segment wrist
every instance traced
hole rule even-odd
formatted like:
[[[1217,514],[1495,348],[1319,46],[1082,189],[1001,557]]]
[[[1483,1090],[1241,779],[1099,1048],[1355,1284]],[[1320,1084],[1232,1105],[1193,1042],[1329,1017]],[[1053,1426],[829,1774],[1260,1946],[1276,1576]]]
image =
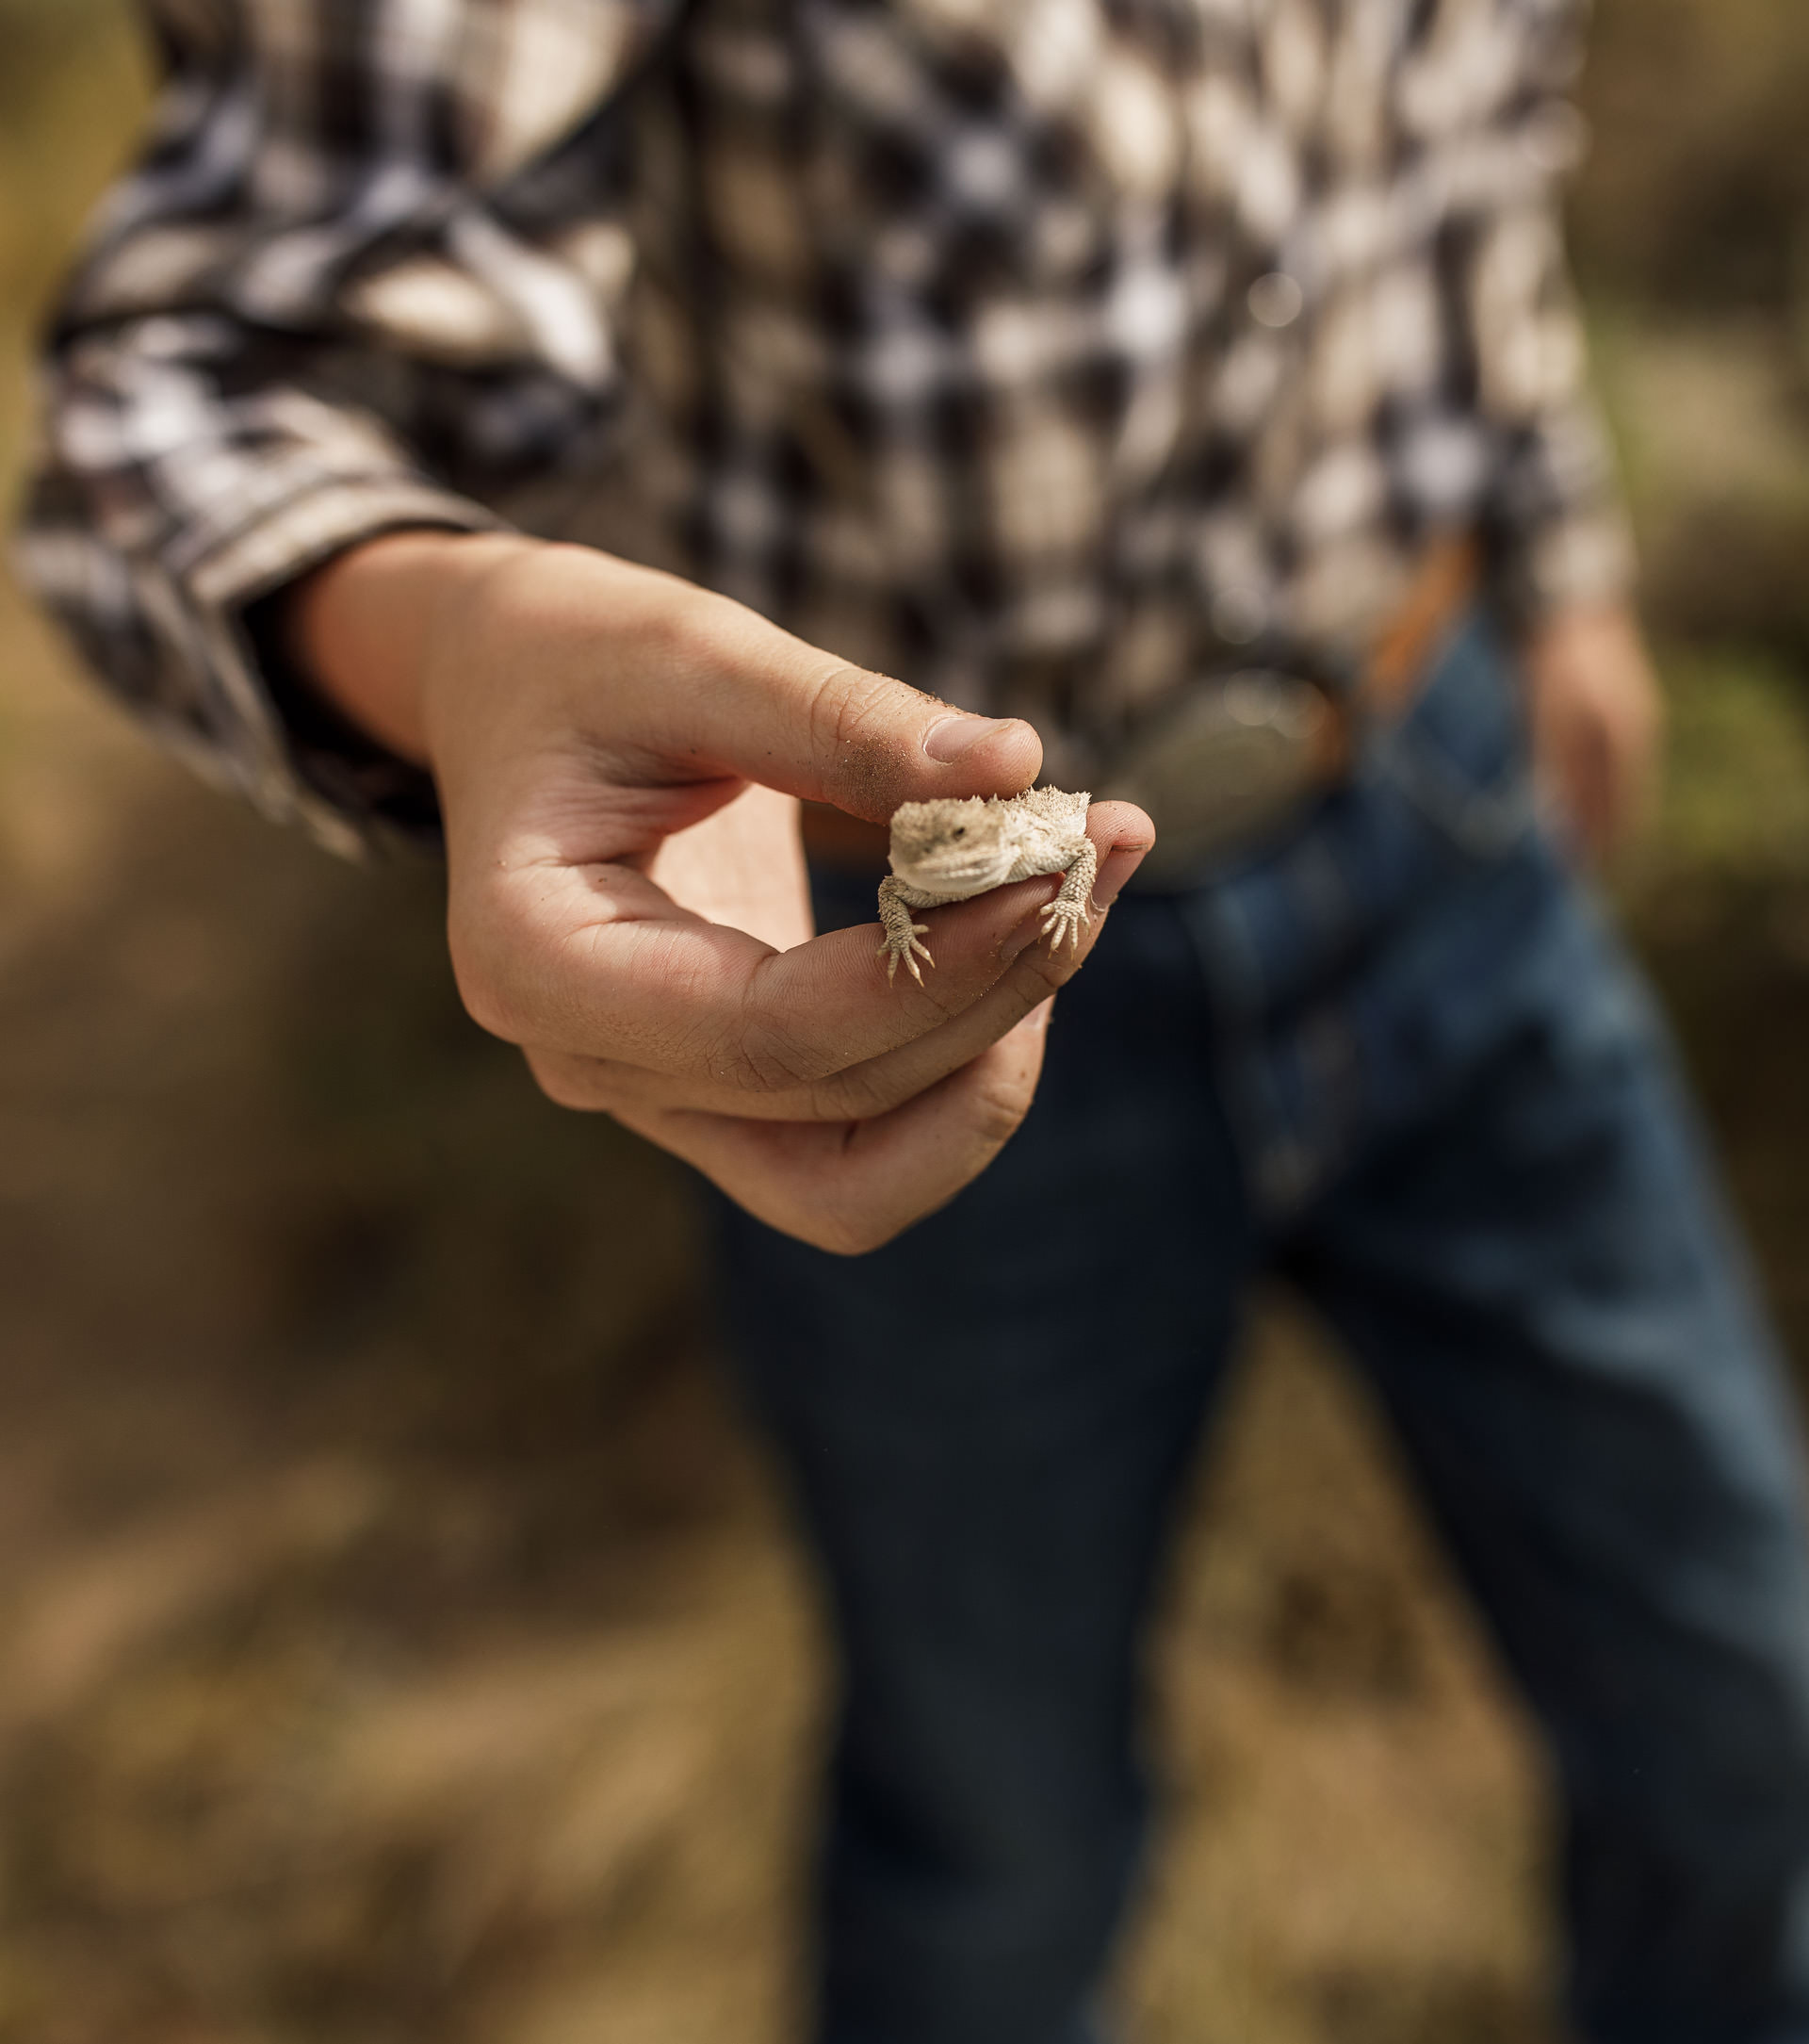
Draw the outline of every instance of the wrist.
[[[281,627],[290,656],[322,698],[355,727],[399,757],[418,766],[432,764],[426,699],[433,640],[461,594],[492,566],[538,544],[514,534],[461,532],[437,527],[386,531],[345,550],[298,581],[285,601]]]

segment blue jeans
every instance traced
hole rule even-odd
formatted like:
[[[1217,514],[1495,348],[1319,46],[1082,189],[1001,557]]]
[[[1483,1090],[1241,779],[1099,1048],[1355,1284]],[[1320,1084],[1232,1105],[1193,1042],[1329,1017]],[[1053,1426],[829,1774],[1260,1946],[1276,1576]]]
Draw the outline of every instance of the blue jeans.
[[[1088,967],[1060,999],[1040,1095],[1021,1132],[977,1184],[892,1246],[854,1262],[825,1256],[719,1206],[725,1310],[746,1382],[789,1468],[828,1584],[845,1677],[823,1872],[820,2034],[825,2044],[1078,2044],[1140,1845],[1134,1653],[1175,1501],[1223,1367],[1240,1293],[1261,1270],[1282,1273],[1334,1327],[1387,1409],[1430,1511],[1550,1740],[1566,1803],[1572,2010],[1595,2044],[1809,2044],[1809,1576],[1794,1421],[1663,1034],[1618,946],[1532,823],[1508,681],[1485,628],[1460,633],[1414,714],[1288,847],[1212,887],[1121,900]],[[871,888],[823,882],[824,925],[872,919]]]

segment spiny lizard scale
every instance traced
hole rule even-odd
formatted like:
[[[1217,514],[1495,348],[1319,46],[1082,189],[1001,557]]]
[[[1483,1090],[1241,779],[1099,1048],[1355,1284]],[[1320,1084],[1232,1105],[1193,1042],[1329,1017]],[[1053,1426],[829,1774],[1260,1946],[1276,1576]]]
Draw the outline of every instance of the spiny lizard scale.
[[[901,958],[921,985],[918,960],[934,963],[922,939],[928,926],[914,923],[910,911],[964,900],[1002,885],[1058,872],[1066,875],[1062,888],[1045,912],[1042,932],[1057,952],[1065,939],[1078,948],[1081,931],[1091,923],[1089,906],[1099,857],[1084,828],[1090,795],[1040,787],[1012,797],[950,798],[901,805],[890,821],[890,875],[878,886],[879,917],[886,934],[880,949],[891,983]]]

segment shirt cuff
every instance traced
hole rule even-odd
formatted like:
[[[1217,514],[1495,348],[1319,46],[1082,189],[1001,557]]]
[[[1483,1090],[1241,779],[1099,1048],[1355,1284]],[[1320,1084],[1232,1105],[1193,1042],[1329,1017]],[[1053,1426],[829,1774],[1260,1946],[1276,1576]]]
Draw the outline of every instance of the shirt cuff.
[[[219,767],[266,813],[280,822],[299,821],[320,842],[341,856],[363,857],[386,836],[438,837],[438,808],[430,775],[370,739],[330,706],[285,653],[271,598],[333,557],[384,531],[426,526],[468,532],[506,530],[506,522],[477,502],[420,480],[393,477],[334,480],[271,508],[165,585],[164,602],[192,635],[193,654],[208,673],[229,735]]]

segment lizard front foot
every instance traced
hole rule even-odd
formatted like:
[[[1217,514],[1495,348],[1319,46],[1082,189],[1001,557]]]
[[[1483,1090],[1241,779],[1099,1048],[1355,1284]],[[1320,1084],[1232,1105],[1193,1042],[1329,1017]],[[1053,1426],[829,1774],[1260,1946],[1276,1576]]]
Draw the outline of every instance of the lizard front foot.
[[[1082,930],[1090,926],[1091,918],[1084,899],[1067,899],[1059,895],[1045,911],[1041,934],[1051,940],[1051,954],[1058,954],[1065,940],[1069,940],[1078,952]]]
[[[877,955],[886,958],[888,986],[894,984],[897,967],[902,959],[920,987],[923,982],[917,961],[920,957],[927,965],[935,963],[928,949],[919,940],[928,933],[928,925],[913,922],[905,888],[896,877],[889,876],[881,882],[878,891],[878,912],[884,934]]]
[[[934,960],[927,947],[918,940],[928,933],[928,925],[905,922],[888,929],[876,954],[886,958],[888,985],[894,983],[898,965],[902,959],[914,979],[921,987],[922,979],[917,961],[918,957],[933,967]]]

